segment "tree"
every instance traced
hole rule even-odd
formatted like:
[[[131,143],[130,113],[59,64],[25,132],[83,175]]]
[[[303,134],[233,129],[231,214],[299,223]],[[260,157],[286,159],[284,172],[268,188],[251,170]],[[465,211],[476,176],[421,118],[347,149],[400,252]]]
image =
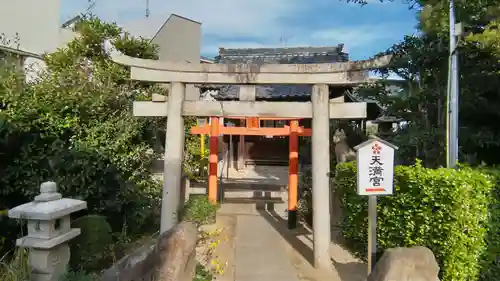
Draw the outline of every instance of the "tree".
[[[157,59],[157,48],[149,40],[133,38],[124,32],[115,24],[106,23],[89,14],[75,24],[75,29],[80,35],[65,47],[45,56],[48,68],[38,81],[26,85],[19,69],[14,66],[0,67],[0,102],[3,106],[0,112],[0,169],[2,173],[0,180],[0,209],[7,208],[29,201],[39,192],[39,186],[43,181],[52,180],[58,183],[60,192],[67,196],[88,201],[88,213],[98,213],[107,216],[115,231],[119,231],[126,224],[130,232],[143,232],[149,227],[156,231],[155,221],[158,217],[161,183],[154,180],[150,171],[151,164],[159,155],[152,149],[157,137],[152,130],[159,125],[164,126],[165,118],[148,119],[131,116],[132,100],[149,98],[151,92],[166,91],[154,85],[129,81],[129,69],[112,62],[103,50],[102,43],[106,37],[112,39],[119,50],[128,55],[151,59]]]
[[[400,85],[404,89],[395,95],[386,90],[392,82],[384,79],[376,85],[365,86],[359,90],[359,94],[374,98],[387,109],[386,114],[399,117],[408,121],[408,126],[400,130],[393,141],[402,147],[398,153],[406,163],[411,162],[416,158],[422,159],[427,166],[434,166],[444,165],[445,161],[446,97],[446,86],[448,67],[448,49],[447,38],[441,35],[425,33],[421,36],[408,36],[401,42],[397,44],[382,54],[394,53],[394,60],[385,68],[378,70],[386,78],[390,72],[404,79]],[[483,162],[491,164],[499,164],[500,138],[500,128],[497,122],[491,121],[500,118],[498,110],[499,105],[498,93],[500,64],[491,50],[469,41],[463,41],[460,46],[460,160],[475,164]]]
[[[442,47],[440,40],[428,37],[406,36],[403,41],[394,45],[382,54],[393,54],[393,59],[388,66],[378,70],[384,79],[375,84],[371,84],[360,87],[357,92],[359,95],[375,99],[385,110],[386,115],[398,117],[408,122],[408,125],[401,129],[392,141],[400,146],[398,154],[402,163],[413,163],[414,159],[419,158],[429,166],[437,166],[444,162],[444,132],[445,126],[446,100],[445,96],[447,68],[447,49]],[[396,93],[391,89],[392,81],[387,80],[389,74],[394,74],[405,80],[398,84],[401,89]]]
[[[466,40],[476,43],[482,47],[494,50],[494,53],[500,57],[500,33],[499,29],[500,21],[500,0],[455,0],[456,18],[457,22],[461,22],[467,35]],[[437,34],[441,36],[446,36],[449,32],[449,0],[402,0],[401,3],[407,4],[410,9],[417,9],[420,20],[420,29],[424,32],[430,34]],[[347,2],[356,3],[364,6],[370,2],[366,0],[344,0]],[[382,2],[396,2],[393,0],[376,0]]]

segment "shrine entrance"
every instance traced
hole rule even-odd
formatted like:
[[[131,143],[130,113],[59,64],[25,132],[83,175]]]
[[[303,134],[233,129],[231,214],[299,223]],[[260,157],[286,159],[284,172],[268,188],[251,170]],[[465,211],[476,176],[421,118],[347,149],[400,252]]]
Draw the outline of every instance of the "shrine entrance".
[[[210,135],[210,141],[209,172],[208,189],[208,197],[211,202],[216,203],[218,197],[218,192],[225,192],[218,188],[218,162],[219,136],[229,135],[236,136],[264,136],[268,137],[285,136],[289,138],[288,169],[288,228],[292,229],[296,227],[297,219],[298,186],[298,176],[299,136],[312,136],[312,130],[299,126],[299,118],[281,118],[265,117],[261,118],[251,117],[246,118],[242,117],[233,117],[230,119],[236,119],[245,120],[239,124],[246,124],[246,126],[234,127],[228,127],[221,123],[219,117],[211,117],[211,122],[208,124],[191,128],[191,134]],[[260,127],[260,120],[270,120],[289,121],[289,125],[285,125],[281,128]],[[238,142],[243,145],[243,141]]]
[[[199,116],[212,118],[212,126],[196,129],[200,133],[207,133],[215,137],[218,133],[246,135],[252,134],[281,135],[295,138],[301,134],[311,134],[312,142],[312,180],[314,264],[315,268],[326,269],[331,268],[330,245],[330,144],[329,123],[330,119],[365,119],[367,114],[367,104],[363,102],[345,102],[343,98],[330,100],[329,91],[331,87],[342,87],[358,85],[368,81],[367,70],[379,68],[388,64],[392,56],[384,56],[372,60],[348,62],[309,64],[202,64],[169,62],[134,58],[119,53],[108,39],[105,43],[106,51],[114,62],[130,67],[132,80],[169,84],[168,101],[166,96],[154,95],[151,101],[135,101],[133,105],[134,115],[148,117],[160,116],[167,117],[167,133],[164,163],[165,168],[161,220],[161,232],[169,231],[178,221],[177,212],[179,204],[183,169],[185,129],[183,116]],[[256,101],[256,85],[309,85],[312,89],[309,101],[297,102],[274,102]],[[233,128],[221,127],[218,121],[220,117],[231,118],[235,117],[276,118],[284,118],[292,121],[292,126],[280,128],[261,128],[257,129],[237,127]],[[239,85],[238,101],[212,101],[200,100],[200,91],[192,85]],[[209,196],[213,203],[216,199],[217,178],[211,175]],[[300,128],[295,122],[300,119],[312,119],[312,132]],[[211,169],[216,171],[217,155],[212,152],[210,158]],[[294,177],[289,183],[296,185]],[[296,161],[296,151],[291,160]],[[211,144],[218,140],[211,137]],[[293,150],[298,146],[292,142]],[[290,175],[296,175],[296,171],[291,171]],[[295,164],[289,169],[295,169]]]

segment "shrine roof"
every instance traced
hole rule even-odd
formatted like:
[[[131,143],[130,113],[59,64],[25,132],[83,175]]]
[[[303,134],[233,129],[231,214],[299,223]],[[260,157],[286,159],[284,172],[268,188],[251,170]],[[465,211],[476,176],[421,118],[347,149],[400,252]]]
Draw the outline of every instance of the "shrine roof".
[[[327,47],[301,47],[279,48],[255,48],[233,49],[219,48],[219,54],[215,59],[215,63],[226,64],[236,64],[241,63],[262,65],[263,64],[308,64],[323,63],[348,62],[348,54],[343,51],[343,44],[338,44],[340,45]],[[264,85],[256,87],[256,99],[261,100],[309,100],[312,92],[312,86],[308,85]],[[238,99],[239,93],[239,86],[225,86],[219,89],[216,99],[221,100],[234,100]]]
[[[324,47],[312,47],[268,48],[255,48],[231,49],[219,48],[219,54],[215,59],[217,63],[240,63],[263,64],[269,64],[273,63],[278,64],[302,64],[323,63],[346,62],[348,61],[348,54],[343,51],[343,43],[336,46]]]

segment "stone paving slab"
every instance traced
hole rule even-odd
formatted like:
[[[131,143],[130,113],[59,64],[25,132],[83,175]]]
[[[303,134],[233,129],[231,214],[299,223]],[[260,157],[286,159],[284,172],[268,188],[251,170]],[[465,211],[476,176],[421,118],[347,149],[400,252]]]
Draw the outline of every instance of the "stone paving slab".
[[[243,215],[237,216],[235,246],[235,281],[299,281],[294,268],[290,262],[285,246],[279,233],[271,227],[264,217],[256,215]]]

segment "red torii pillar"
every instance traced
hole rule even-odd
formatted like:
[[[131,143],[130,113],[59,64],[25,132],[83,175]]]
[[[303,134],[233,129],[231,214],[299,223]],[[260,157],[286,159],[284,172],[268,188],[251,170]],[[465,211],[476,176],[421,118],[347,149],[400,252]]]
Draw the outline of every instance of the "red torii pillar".
[[[208,197],[209,201],[213,204],[217,204],[217,190],[218,158],[218,150],[219,142],[218,138],[219,132],[219,117],[211,117],[210,132],[210,145],[209,164],[209,168],[208,191]]]
[[[208,183],[208,198],[213,204],[217,204],[218,192],[218,157],[219,135],[243,135],[266,136],[270,135],[277,136],[289,136],[289,157],[288,212],[288,227],[291,229],[296,227],[297,215],[298,187],[298,136],[311,136],[312,129],[300,127],[298,119],[290,118],[261,118],[267,120],[290,120],[290,126],[285,126],[282,128],[274,128],[258,127],[258,121],[260,118],[239,118],[247,120],[247,127],[227,127],[221,126],[219,117],[211,117],[211,122],[209,126],[196,126],[190,129],[192,134],[210,134],[209,178]]]
[[[289,168],[288,191],[288,228],[292,229],[296,228],[297,218],[298,187],[298,138],[299,120],[291,120],[290,123],[289,148]]]

